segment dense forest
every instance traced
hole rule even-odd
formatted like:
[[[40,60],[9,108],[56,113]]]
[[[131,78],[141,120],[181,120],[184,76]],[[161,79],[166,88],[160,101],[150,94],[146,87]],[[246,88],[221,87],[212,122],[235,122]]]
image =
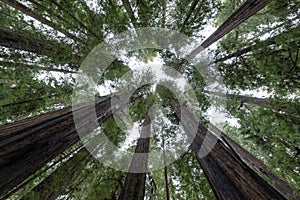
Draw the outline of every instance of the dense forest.
[[[101,199],[105,200],[164,199],[300,199],[300,0],[162,0],[158,1],[134,0],[0,0],[0,199]]]

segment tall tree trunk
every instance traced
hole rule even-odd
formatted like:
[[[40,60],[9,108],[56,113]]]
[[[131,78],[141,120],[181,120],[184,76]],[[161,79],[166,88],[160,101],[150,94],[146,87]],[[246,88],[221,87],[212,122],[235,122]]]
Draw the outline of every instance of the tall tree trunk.
[[[62,28],[52,22],[41,16],[36,13],[29,8],[15,0],[0,0],[3,2],[18,10],[31,17],[43,23],[44,24],[49,26],[62,33],[66,36],[76,41],[82,42],[82,40],[78,38],[78,37],[71,33],[67,31],[62,29]]]
[[[33,188],[31,192],[21,198],[22,200],[31,199],[32,199],[32,195],[33,195],[35,199],[39,199],[56,200],[59,195],[63,195],[65,191],[65,188],[71,184],[76,180],[75,171],[82,170],[87,162],[88,162],[90,157],[91,157],[85,148],[83,148],[78,152],[74,154],[70,159],[64,162],[53,172],[40,183]]]
[[[2,27],[0,27],[0,45],[9,48],[11,48],[23,50],[39,54],[43,54],[48,55],[51,51],[53,52],[55,48],[54,47],[54,46],[48,44],[40,40],[29,37],[16,33],[10,29]]]
[[[70,147],[80,140],[77,132],[78,127],[84,135],[89,133],[101,124],[108,120],[116,110],[122,109],[122,107],[126,105],[121,97],[118,108],[112,108],[111,105],[110,97],[99,100],[94,104],[92,103],[83,104],[75,110],[70,107],[29,118],[10,124],[0,126],[0,197],[29,177],[51,160]],[[82,121],[75,126],[73,119],[73,113],[79,113],[81,117]],[[100,117],[97,124],[89,113],[96,111],[97,117]],[[133,95],[137,94],[144,87],[142,87],[134,91]],[[125,96],[130,94],[132,92],[120,94]],[[135,99],[140,97],[139,94]]]
[[[164,174],[165,184],[166,196],[166,200],[170,200],[169,188],[168,173],[166,160],[165,153],[165,142],[163,139],[163,146],[164,150],[163,148],[164,163]]]
[[[22,63],[17,63],[5,61],[0,61],[0,65],[7,67],[12,67],[16,68],[19,67],[31,69],[36,70],[46,71],[50,72],[54,72],[71,73],[77,73],[76,71],[72,71],[68,70],[55,68],[51,67],[44,67],[33,65],[26,64]]]
[[[0,46],[6,47],[9,48],[22,50],[38,54],[46,55],[47,56],[54,59],[65,59],[66,55],[61,53],[62,51],[71,52],[73,52],[72,51],[71,47],[65,45],[59,44],[50,44],[46,42],[48,41],[44,41],[31,37],[30,38],[30,33],[25,32],[21,33],[23,34],[14,32],[14,30],[3,27],[0,26]],[[81,62],[81,57],[77,55],[72,55],[70,52],[70,61],[77,63]]]
[[[136,18],[135,18],[133,10],[131,5],[129,1],[130,0],[122,0],[122,2],[129,17],[134,27],[136,26],[137,22]]]
[[[190,113],[185,105],[178,106],[173,99],[171,103],[175,109],[175,113],[179,120],[183,117],[189,120],[189,124],[186,123],[187,120],[181,120],[182,125],[189,139],[193,139],[192,144],[192,148],[198,161],[204,172],[215,194],[218,199],[287,199],[294,196],[294,191],[290,188],[286,182],[280,179],[274,174],[260,161],[232,140],[219,130],[214,131],[219,131],[220,136],[218,137],[210,130],[206,128]],[[215,140],[217,141],[210,152],[204,157],[200,157],[199,153],[201,148],[209,148],[209,144]],[[198,130],[195,137],[191,131],[191,125],[198,127]],[[268,184],[261,176],[268,178],[271,182],[275,182],[272,185]],[[204,143],[204,137],[206,141]]]
[[[260,106],[269,105],[270,103],[270,101],[269,100],[265,98],[251,97],[241,95],[231,94],[226,93],[226,94],[219,92],[204,90],[203,91],[204,93],[209,94],[215,95],[220,97],[227,98],[232,100],[236,99],[242,104],[248,104],[256,106]]]
[[[187,56],[186,60],[191,60],[204,49],[205,49],[231,31],[240,24],[259,11],[264,8],[267,4],[267,0],[247,0],[244,4],[227,19],[212,35],[203,42],[200,46],[195,49]]]
[[[144,153],[149,153],[150,144],[151,126],[151,109],[149,109],[145,118],[141,132],[141,136],[138,141],[132,161],[127,175],[125,181],[123,188],[119,197],[119,200],[133,200],[131,199],[143,200],[145,195],[145,190],[146,172],[148,168],[148,155]],[[144,173],[136,173],[140,171]]]
[[[222,62],[227,60],[231,58],[238,57],[245,54],[250,52],[253,50],[263,46],[268,46],[274,44],[276,44],[276,40],[280,38],[284,39],[290,37],[286,36],[284,36],[291,32],[295,32],[296,33],[300,31],[300,27],[298,25],[297,27],[279,34],[264,41],[262,41],[251,46],[238,50],[237,51],[233,53],[223,57],[216,60],[215,59],[215,63]],[[296,39],[294,38],[289,38],[291,39]]]
[[[65,154],[61,154],[58,159],[50,164],[46,167],[41,170],[40,170],[29,178],[24,181],[12,190],[11,190],[3,196],[0,197],[0,200],[4,200],[6,199],[16,192],[20,189],[24,187],[28,184],[35,180],[37,178],[41,176],[45,175],[46,172],[53,167],[59,163],[66,159],[71,155],[82,148],[82,145],[76,145],[76,144],[74,145],[79,147],[76,147],[72,150],[69,152]]]
[[[181,27],[181,28],[180,32],[183,33],[184,33],[185,29],[185,28],[188,24],[188,22],[194,11],[196,7],[199,2],[199,0],[193,0],[193,1],[189,10],[187,13],[187,14]]]
[[[64,11],[65,12],[75,21],[84,29],[85,29],[92,35],[98,39],[102,39],[99,35],[94,32],[91,28],[87,26],[67,9],[55,0],[51,0],[51,2],[59,8],[59,9]]]
[[[79,137],[73,120],[72,108],[68,107],[58,112],[50,112],[41,117],[47,119],[45,120],[28,118],[16,124],[15,129],[13,124],[5,125],[1,127],[0,134],[1,141],[0,144],[0,179],[2,180],[0,184],[0,195],[3,195],[11,189],[19,184],[65,150],[79,141]],[[82,126],[82,130],[87,132],[91,130],[88,113],[92,112],[92,106],[91,106],[76,110],[76,112],[81,112],[86,114],[87,124]],[[110,107],[110,101],[106,99],[106,101],[99,103],[95,106],[98,116],[104,114]],[[32,123],[32,121],[38,120],[38,123]],[[102,118],[99,123],[103,123]]]
[[[165,28],[166,27],[166,23],[167,11],[167,0],[164,0],[163,3],[163,12],[162,27]]]

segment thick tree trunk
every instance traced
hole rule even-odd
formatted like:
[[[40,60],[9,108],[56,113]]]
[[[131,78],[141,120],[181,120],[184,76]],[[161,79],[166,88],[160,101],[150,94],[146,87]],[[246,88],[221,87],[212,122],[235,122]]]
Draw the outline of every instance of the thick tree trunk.
[[[83,104],[75,110],[70,107],[65,108],[60,110],[47,113],[10,124],[0,126],[0,197],[29,177],[51,160],[68,148],[80,140],[76,130],[79,128],[83,134],[87,134],[103,123],[111,117],[113,112],[122,108],[126,103],[122,102],[124,98],[120,98],[119,108],[111,108],[111,97],[95,101],[95,105],[90,103]],[[74,112],[80,114],[82,121],[75,126],[73,119]],[[98,118],[98,123],[95,122],[90,113],[95,111]],[[137,94],[143,87],[133,92],[133,95]],[[131,92],[119,95],[130,95]],[[134,98],[139,98],[139,95]]]
[[[151,111],[149,108],[149,110],[144,121],[143,126],[141,132],[141,136],[138,141],[135,151],[135,153],[130,166],[128,174],[127,174],[123,188],[119,197],[119,200],[130,200],[134,199],[139,200],[143,200],[145,195],[145,190],[146,172],[148,168],[148,155],[144,153],[149,153],[150,143],[151,127],[150,129],[151,123],[151,119],[150,114],[151,116]],[[144,173],[135,173],[140,171]]]
[[[82,148],[82,145],[76,145],[79,147],[75,148],[69,152],[65,154],[61,154],[58,159],[57,159],[42,170],[40,170],[29,178],[27,179],[12,190],[11,190],[3,196],[1,196],[0,200],[4,200],[6,199],[16,192],[20,189],[24,187],[28,184],[35,180],[37,178],[41,176],[45,175],[46,172],[50,169],[55,166],[59,163],[66,159],[71,155]]]
[[[30,37],[30,33],[17,33],[10,29],[3,27],[0,26],[0,46],[1,46],[14,49],[22,50],[38,54],[46,55],[47,56],[54,59],[66,59],[65,57],[66,55],[59,53],[63,51],[69,52],[73,52],[69,46],[58,44],[56,45],[48,44],[47,41],[43,41],[32,37]],[[71,53],[70,57],[70,61],[77,63],[81,62],[81,57],[77,55],[72,55]],[[5,58],[8,55],[4,55]]]
[[[15,124],[8,124],[1,127],[0,134],[1,141],[0,144],[0,181],[0,195],[3,195],[11,189],[19,184],[65,150],[75,144],[79,140],[73,119],[72,109],[69,107],[62,110],[48,113],[42,116],[42,118],[29,118]],[[88,135],[88,131],[96,127],[89,127],[89,113],[92,112],[92,105],[78,110],[76,112],[86,113],[86,119],[88,123],[82,125],[82,128]],[[107,112],[110,107],[110,101],[108,99],[95,105],[97,114],[99,116]],[[99,123],[103,123],[102,118]]]
[[[65,191],[65,188],[70,185],[76,180],[75,171],[82,170],[89,159],[91,155],[89,155],[89,154],[85,148],[83,148],[72,157],[68,160],[63,163],[51,174],[47,177],[40,183],[32,189],[32,190],[29,194],[22,197],[21,199],[24,200],[29,199],[27,200],[32,199],[32,196],[34,196],[34,199],[49,200],[56,200],[59,195],[63,195]]]
[[[221,38],[240,24],[259,11],[264,8],[267,4],[267,0],[247,0],[244,4],[227,19],[212,35],[203,42],[200,46],[195,49],[187,56],[186,60],[191,60],[204,49],[205,49],[215,42]]]
[[[61,29],[58,25],[53,24],[52,22],[41,16],[36,13],[29,8],[15,0],[0,0],[3,2],[18,10],[31,17],[43,23],[44,24],[49,26],[62,33],[68,37],[76,41],[78,41],[83,42],[79,38],[65,30]]]
[[[280,179],[268,169],[265,165],[244,149],[224,134],[218,130],[213,131],[219,131],[220,136],[218,137],[210,130],[206,128],[190,113],[185,105],[178,106],[175,101],[171,100],[172,105],[176,108],[175,113],[178,118],[184,117],[189,120],[189,124],[186,123],[187,120],[181,121],[183,127],[186,133],[189,138],[194,138],[192,142],[192,147],[197,159],[203,170],[215,194],[218,199],[288,199],[294,196],[293,189],[290,188],[286,182]],[[200,148],[209,148],[207,145],[214,141],[215,139],[217,142],[206,156],[202,158],[199,154]],[[199,128],[195,137],[191,132],[191,125]],[[261,176],[270,180],[274,185],[268,184]],[[206,140],[204,144],[203,143],[205,136]]]

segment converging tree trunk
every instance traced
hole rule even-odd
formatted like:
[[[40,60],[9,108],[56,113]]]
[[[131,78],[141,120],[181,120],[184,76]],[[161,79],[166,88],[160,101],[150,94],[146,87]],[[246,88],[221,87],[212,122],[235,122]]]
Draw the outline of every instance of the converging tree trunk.
[[[191,52],[187,57],[188,60],[191,60],[204,49],[205,49],[215,42],[221,38],[240,24],[259,11],[267,5],[267,0],[247,0],[244,4],[227,19],[215,32],[211,35],[198,47]]]
[[[109,119],[116,110],[122,109],[122,107],[126,105],[121,97],[116,109],[111,106],[111,97],[106,97],[95,102],[84,103],[75,110],[70,107],[65,108],[60,110],[47,113],[10,124],[0,126],[0,181],[0,197],[19,184],[42,167],[48,162],[80,140],[76,128],[80,129],[82,133],[88,134],[97,127]],[[81,122],[75,126],[73,119],[73,113],[79,113],[82,118]],[[135,95],[144,88],[142,87],[132,92],[126,93],[119,95]],[[95,111],[98,118],[98,123],[91,118],[91,113]],[[134,98],[141,98],[138,96]]]
[[[67,31],[62,29],[59,25],[53,23],[42,16],[41,16],[33,11],[29,8],[22,4],[17,1],[13,0],[0,0],[3,2],[18,10],[31,17],[43,23],[44,24],[49,26],[62,33],[66,36],[76,41],[82,42],[83,41],[73,34]]]
[[[138,141],[132,161],[127,175],[125,181],[123,188],[119,197],[119,200],[130,200],[134,199],[139,200],[143,200],[145,195],[145,190],[146,174],[148,167],[148,157],[147,153],[149,153],[150,144],[151,128],[151,109],[149,109],[146,116],[142,126],[141,135]]]
[[[206,128],[190,113],[185,105],[178,106],[173,99],[170,101],[175,108],[175,113],[179,120],[183,117],[189,120],[189,124],[186,123],[187,120],[180,121],[188,137],[193,138],[192,147],[196,157],[204,172],[215,194],[218,199],[288,199],[294,197],[294,191],[290,188],[286,182],[280,179],[268,169],[265,165],[244,149],[222,134],[220,139],[211,131]],[[213,145],[214,140],[218,141],[204,158],[200,156],[200,148],[209,150],[209,145]],[[195,137],[191,132],[191,126],[199,127]],[[275,183],[271,185],[263,179],[260,175]],[[229,142],[224,142],[223,138]]]
[[[74,153],[74,155],[68,160],[64,162],[53,172],[40,183],[33,188],[31,192],[21,198],[23,200],[31,200],[33,195],[35,199],[39,199],[56,200],[59,195],[63,195],[66,190],[64,190],[76,180],[75,172],[79,170],[83,170],[84,166],[88,161],[91,156],[84,147],[78,152]]]
[[[284,39],[285,41],[285,38],[292,39],[292,40],[296,38],[290,37],[289,38],[289,33],[298,32],[300,31],[300,27],[298,25],[297,27],[279,34],[264,41],[262,41],[251,46],[238,50],[235,52],[223,57],[216,60],[215,59],[215,63],[222,62],[223,62],[231,58],[238,57],[245,54],[250,52],[258,48],[263,47],[269,46],[273,44],[276,44],[276,40],[280,39]]]
[[[261,106],[270,104],[270,103],[269,99],[265,98],[252,97],[240,95],[234,94],[230,94],[226,93],[226,94],[220,92],[205,90],[203,90],[204,93],[213,95],[218,96],[222,98],[227,98],[232,100],[236,99],[242,104],[248,104],[256,106]]]

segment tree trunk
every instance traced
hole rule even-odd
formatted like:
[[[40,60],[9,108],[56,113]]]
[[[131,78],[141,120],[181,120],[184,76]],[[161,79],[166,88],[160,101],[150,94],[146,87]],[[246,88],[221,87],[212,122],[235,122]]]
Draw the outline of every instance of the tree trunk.
[[[38,177],[42,176],[50,169],[67,158],[75,152],[81,148],[82,148],[82,145],[81,145],[76,148],[75,148],[71,151],[65,154],[61,154],[58,159],[50,164],[42,170],[40,170],[29,178],[24,181],[12,190],[11,190],[3,196],[1,196],[0,200],[4,200],[6,199],[16,192],[20,189],[24,187],[28,184],[35,180]]]
[[[273,44],[276,44],[276,40],[280,38],[285,38],[294,39],[296,38],[292,38],[286,37],[284,36],[291,32],[295,32],[296,33],[300,31],[300,27],[298,25],[297,27],[279,34],[264,41],[262,41],[253,45],[249,47],[247,47],[243,49],[237,50],[237,51],[233,53],[218,59],[214,62],[216,63],[225,61],[231,58],[238,57],[245,54],[250,52],[253,50],[263,46],[269,46]]]
[[[82,133],[87,134],[109,119],[115,111],[114,109],[123,109],[121,108],[127,104],[122,102],[124,98],[119,98],[120,100],[118,108],[111,108],[111,98],[109,97],[97,101],[95,103],[86,103],[76,109],[69,107],[60,110],[47,113],[37,116],[29,118],[9,124],[4,125],[0,127],[0,197],[19,184],[33,174],[47,163],[65,150],[80,140],[77,132],[78,127]],[[73,114],[80,113],[82,121],[75,126],[73,119]],[[97,124],[89,113],[96,111],[97,117],[100,117]],[[137,94],[143,87],[133,91],[133,95]],[[129,96],[132,92],[120,94]]]
[[[163,5],[163,12],[162,27],[165,28],[166,26],[166,22],[167,8],[167,0],[164,0]]]
[[[15,124],[9,124],[1,127],[0,134],[1,141],[0,144],[0,179],[2,180],[0,184],[0,195],[3,195],[11,189],[19,184],[65,150],[79,141],[79,137],[73,121],[72,109],[69,107],[58,111],[47,113],[41,118],[29,118]],[[107,112],[110,107],[110,101],[108,99],[95,105],[97,114],[99,116]],[[82,125],[82,129],[88,134],[88,131],[96,127],[88,127],[90,124],[88,115],[92,110],[92,105],[75,111],[85,113],[87,122],[87,125]],[[104,122],[101,118],[100,122]],[[37,121],[37,124],[32,122]]]
[[[204,49],[205,49],[231,31],[240,24],[259,11],[267,5],[267,0],[247,0],[244,4],[227,19],[212,35],[203,42],[200,46],[195,49],[187,56],[186,60],[191,60]]]
[[[133,11],[130,3],[129,0],[122,0],[122,2],[129,17],[134,27],[135,27],[135,26],[137,22],[136,17],[135,19],[134,13]]]
[[[190,113],[185,105],[180,106],[172,100],[170,101],[175,109],[175,113],[179,120],[180,120],[183,115],[189,122],[189,124],[186,123],[187,120],[181,121],[183,127],[189,139],[193,139],[192,144],[192,148],[198,161],[204,172],[218,200],[219,199],[287,199],[294,196],[294,191],[290,188],[286,182],[280,179],[274,174],[260,161],[228,137],[223,133],[217,129],[220,134],[219,138],[210,130],[206,128]],[[204,157],[200,157],[200,148],[209,148],[209,144],[215,140],[217,141],[210,152]],[[195,137],[191,132],[191,125],[198,127],[198,130]],[[274,185],[268,184],[261,176],[269,179]],[[205,143],[203,143],[205,137]]]
[[[163,139],[163,144],[164,150],[163,148],[164,163],[164,167],[165,165],[164,170],[164,174],[165,184],[166,196],[166,200],[170,200],[169,188],[168,173],[166,160],[165,155],[165,142]]]
[[[21,200],[32,199],[32,196],[34,196],[34,199],[38,199],[45,200],[43,199],[52,200],[56,200],[59,195],[63,195],[65,191],[65,188],[71,184],[76,180],[75,171],[82,170],[89,159],[91,155],[89,155],[89,154],[85,148],[82,148],[81,150],[74,155],[68,160],[64,162],[51,174],[47,177],[40,183],[33,188],[31,192],[21,198]]]
[[[204,90],[203,91],[204,93],[213,95],[225,98],[227,98],[232,100],[236,99],[242,104],[248,104],[256,106],[260,106],[269,105],[270,103],[270,101],[269,100],[265,98],[251,97],[241,95],[231,94],[226,93],[226,94],[219,92]]]
[[[36,70],[46,71],[50,72],[54,72],[71,73],[78,73],[75,71],[71,71],[63,69],[61,69],[50,67],[44,67],[32,65],[20,63],[17,63],[5,61],[0,61],[0,65],[7,67],[12,67],[16,68],[19,67],[31,69]]]
[[[54,46],[48,44],[40,40],[32,38],[33,37],[27,37],[14,32],[12,30],[2,27],[0,27],[0,45],[9,48],[11,48],[23,50],[39,54],[49,55],[55,49]]]
[[[22,4],[17,1],[13,0],[0,0],[3,2],[18,10],[31,17],[55,29],[56,30],[57,30],[75,41],[79,41],[82,42],[82,40],[77,37],[69,32],[62,29],[57,25],[56,25],[50,21],[43,17],[39,15],[33,11],[29,8]]]
[[[186,16],[186,18],[185,18],[180,31],[182,33],[184,33],[185,28],[187,25],[189,20],[192,15],[192,14],[194,11],[196,7],[199,2],[199,0],[194,0],[192,3],[190,8]]]
[[[143,200],[145,195],[145,189],[146,173],[148,166],[148,155],[143,153],[149,153],[150,143],[151,127],[150,129],[151,123],[151,109],[149,109],[145,118],[141,132],[141,136],[138,141],[132,161],[127,175],[125,181],[123,188],[119,197],[119,200],[130,200],[134,199]],[[144,173],[136,173],[140,171]]]
[[[99,36],[97,35],[99,34],[97,34],[89,27],[84,24],[75,16],[67,9],[66,9],[59,3],[54,0],[51,0],[52,3],[57,6],[58,9],[62,10],[68,14],[73,20],[77,22],[80,26],[81,27],[84,29],[85,29],[92,35],[98,39],[103,39]]]

